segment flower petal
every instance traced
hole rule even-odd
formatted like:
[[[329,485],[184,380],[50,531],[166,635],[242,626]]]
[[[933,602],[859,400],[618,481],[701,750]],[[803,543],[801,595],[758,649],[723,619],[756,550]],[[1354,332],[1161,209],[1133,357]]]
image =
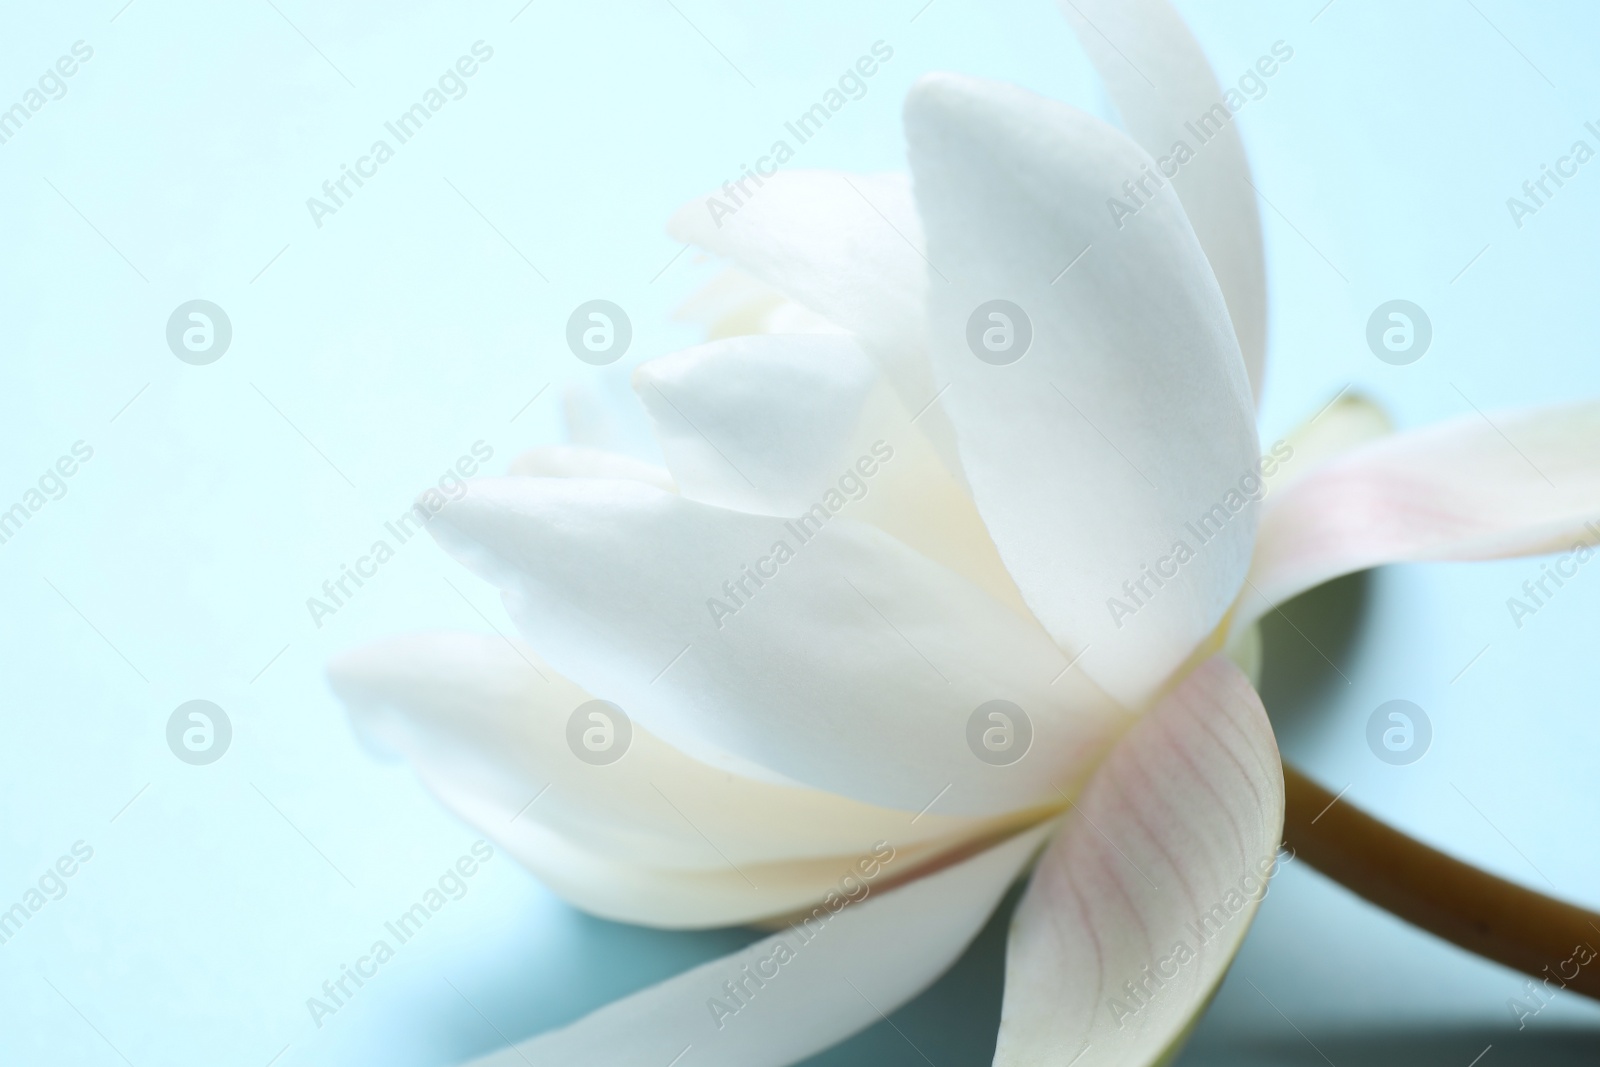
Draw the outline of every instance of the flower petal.
[[[508,466],[508,474],[535,477],[579,477],[635,480],[668,491],[675,489],[672,477],[665,469],[624,454],[582,445],[558,445],[533,448],[516,456]]]
[[[1343,391],[1315,414],[1264,449],[1262,472],[1267,494],[1279,492],[1334,459],[1393,432],[1393,425],[1384,410],[1368,397]]]
[[[650,415],[668,464],[686,497],[723,507],[759,514],[797,516],[815,503],[872,443],[855,439],[863,408],[880,377],[877,367],[849,335],[752,336],[733,338],[699,346],[641,365],[633,374],[633,386]]]
[[[788,298],[777,290],[734,268],[728,268],[693,294],[678,310],[673,318],[702,325],[711,340],[762,333],[849,333],[844,328]]]
[[[1060,5],[1101,77],[1130,135],[1152,158],[1173,157],[1180,142],[1194,155],[1178,166],[1170,179],[1222,289],[1256,399],[1260,400],[1266,344],[1266,289],[1261,228],[1246,152],[1221,88],[1197,40],[1167,0],[1062,0]],[[1192,124],[1204,124],[1203,141]]]
[[[1588,403],[1489,416],[1475,414],[1373,443],[1329,463],[1270,498],[1262,517],[1260,540],[1235,625],[1242,626],[1303,591],[1344,574],[1394,562],[1491,559],[1553,552],[1600,540],[1600,461],[1600,403]]]
[[[623,708],[659,737],[693,757],[728,752],[799,782],[877,805],[917,812],[935,802],[947,814],[988,815],[1058,801],[1057,784],[1073,790],[1128,719],[1082,677],[1040,629],[962,578],[877,530],[843,515],[793,522],[717,509],[634,482],[515,478],[477,481],[428,526],[449,552],[504,591],[507,607],[526,637],[564,675]],[[988,764],[968,748],[968,723],[979,707],[993,700],[1011,700],[1031,719],[1033,738],[1025,757],[1007,767]]]
[[[1232,664],[1218,656],[1204,663],[1134,727],[1090,782],[1040,860],[1014,919],[1008,946],[1006,984],[995,1066],[1073,1063],[1078,1067],[1140,1067],[1162,1061],[1204,1007],[1244,937],[1276,861],[1284,810],[1282,771],[1270,725],[1255,691]]]
[[[567,727],[574,710],[592,698],[519,643],[467,633],[421,633],[392,638],[342,654],[329,665],[330,680],[362,734],[408,759],[424,782],[456,813],[493,838],[573,904],[605,917],[662,926],[725,925],[780,914],[822,898],[851,856],[880,839],[897,849],[896,876],[951,851],[1016,830],[1016,819],[972,820],[927,813],[918,818],[803,787],[754,780],[693,760],[636,724],[623,758],[602,767],[583,762],[568,748]]]
[[[623,852],[601,847],[595,840],[572,837],[525,817],[507,825],[502,805],[485,805],[484,798],[460,778],[432,779],[423,774],[425,784],[451,812],[486,833],[558,895],[575,906],[605,919],[671,929],[700,929],[775,922],[813,907],[835,892],[865,846],[835,856],[777,864],[723,864],[719,869],[650,866]],[[1019,826],[1040,824],[1043,817],[1013,820],[1006,832],[964,843],[930,842],[895,848],[889,876],[894,881],[944,867],[952,857],[966,855],[986,843],[1016,832]],[[897,813],[900,827],[910,823],[907,813]],[[488,829],[498,819],[502,825]]]
[[[924,412],[939,391],[928,360],[926,305],[928,283],[922,226],[906,175],[784,170],[764,182],[731,216],[711,209],[712,198],[683,205],[668,224],[671,235],[732,259],[741,270],[857,337],[879,365],[908,410],[921,412],[920,425],[953,477],[962,478],[951,432],[944,412],[936,406]],[[747,304],[747,313],[717,328],[750,332],[782,325],[813,333],[815,325],[770,303]]]
[[[730,202],[719,195],[683,205],[668,224],[672,236],[733,260],[741,270],[862,338],[910,403],[921,404],[934,394],[926,365],[924,302],[927,283],[921,228],[906,175],[784,170],[769,178],[729,216],[711,208],[711,199]]]
[[[747,336],[699,346],[641,365],[634,374],[635,387],[655,422],[657,436],[685,498],[752,513],[795,517],[826,500],[845,501],[851,517],[878,527],[919,552],[965,576],[1026,618],[1032,618],[966,491],[950,474],[914,416],[910,415],[886,386],[878,368],[849,336]]]
[[[1256,511],[1242,500],[1200,544],[1185,526],[1226,503],[1240,479],[1256,470],[1255,424],[1250,390],[1220,290],[1174,193],[1164,188],[1120,232],[1109,225],[1103,203],[1125,176],[1138,174],[1149,158],[1121,134],[1084,114],[1010,86],[939,74],[921,79],[906,102],[906,122],[918,199],[927,226],[930,259],[946,281],[932,281],[932,351],[936,373],[952,382],[941,402],[955,427],[963,470],[995,543],[1033,612],[1066,650],[1082,654],[1089,674],[1127,704],[1143,703],[1217,625],[1235,598],[1249,561]],[[1015,363],[993,366],[969,346],[969,331],[991,325],[981,305],[998,298],[1014,302],[1031,321],[1032,344]],[[1185,540],[1192,554],[1141,597],[1123,584],[1138,581]],[[1113,597],[1138,610],[1118,612]]]
[[[790,929],[611,1004],[566,1027],[473,1062],[472,1067],[524,1067],[528,1064],[583,1064],[587,1067],[636,1067],[641,1064],[667,1065],[680,1058],[699,1067],[786,1067],[865,1028],[915,996],[945,971],[980,929],[1008,885],[1037,848],[1048,828],[1042,826],[950,868],[884,893],[874,893],[831,914],[826,909]],[[745,990],[737,999],[729,994],[728,985]]]

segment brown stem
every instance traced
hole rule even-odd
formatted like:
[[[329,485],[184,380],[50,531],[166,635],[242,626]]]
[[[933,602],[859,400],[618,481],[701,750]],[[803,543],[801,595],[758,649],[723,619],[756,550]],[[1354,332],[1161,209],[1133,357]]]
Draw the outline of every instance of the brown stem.
[[[1393,914],[1456,945],[1540,980],[1549,978],[1591,998],[1600,999],[1600,966],[1590,964],[1600,943],[1600,915],[1529,890],[1459,861],[1392,829],[1330,793],[1287,764],[1283,767],[1287,798],[1284,837],[1297,856],[1348,889]]]

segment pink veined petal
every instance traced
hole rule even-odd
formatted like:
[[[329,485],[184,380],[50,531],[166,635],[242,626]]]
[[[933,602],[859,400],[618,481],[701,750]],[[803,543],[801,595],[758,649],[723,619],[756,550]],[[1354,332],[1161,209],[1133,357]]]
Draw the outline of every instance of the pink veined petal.
[[[1490,559],[1555,552],[1600,540],[1600,403],[1589,403],[1492,415],[1474,414],[1372,443],[1321,468],[1267,500],[1248,586],[1242,595],[1236,625],[1245,626],[1281,602],[1340,575],[1394,562]]]
[[[1193,152],[1193,158],[1161,168],[1176,170],[1170,178],[1223,291],[1257,401],[1261,393],[1266,343],[1266,289],[1261,228],[1245,150],[1221,87],[1193,34],[1167,0],[1061,0],[1060,5],[1101,77],[1132,138],[1155,159],[1172,159],[1180,142]],[[1294,49],[1278,42],[1268,60],[1274,69]]]
[[[1053,823],[1017,836],[962,863],[881,894],[871,894],[820,919],[813,913],[802,935],[797,926],[607,1006],[569,1026],[474,1062],[471,1067],[516,1067],[581,1064],[587,1067],[666,1066],[678,1061],[698,1067],[786,1067],[863,1029],[916,995],[948,968],[983,924],[1006,889]],[[746,994],[735,1000],[724,984],[743,985]]]
[[[1242,674],[1221,656],[1202,664],[1129,732],[1089,783],[1041,858],[1012,924],[996,1067],[1073,1064],[1077,1067],[1137,1067],[1162,1062],[1204,1007],[1243,939],[1276,862],[1284,809],[1282,771],[1272,731],[1258,697]]]
[[[1150,159],[1120,132],[1071,108],[1008,85],[949,75],[929,75],[915,85],[904,109],[910,157],[934,272],[929,308],[932,365],[950,384],[938,405],[949,412],[967,482],[999,553],[1036,618],[1095,681],[1129,706],[1142,706],[1215,628],[1231,606],[1248,567],[1257,509],[1238,488],[1256,469],[1256,427],[1249,386],[1218,283],[1174,193],[1164,188],[1119,230],[1106,216],[1105,199]],[[1032,340],[1011,362],[985,357],[983,344],[1023,341],[1029,323]],[[997,299],[1018,310],[996,311]]]

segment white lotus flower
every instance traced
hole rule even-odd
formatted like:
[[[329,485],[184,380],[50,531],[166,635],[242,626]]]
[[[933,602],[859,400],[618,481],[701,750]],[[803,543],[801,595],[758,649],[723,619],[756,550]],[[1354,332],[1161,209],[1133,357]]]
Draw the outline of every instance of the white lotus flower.
[[[1565,548],[1600,511],[1600,414],[1594,405],[1452,424],[1372,442],[1380,420],[1361,402],[1339,401],[1263,462],[1253,416],[1262,367],[1265,298],[1260,237],[1242,146],[1230,123],[1118,229],[1105,205],[1223,95],[1187,29],[1161,0],[1066,4],[1128,131],[1013,87],[943,74],[919,81],[904,108],[911,177],[782,171],[719,225],[698,200],[674,218],[672,232],[735,263],[725,338],[642,366],[634,377],[670,470],[580,447],[537,450],[446,508],[430,526],[447,551],[498,587],[527,645],[459,633],[396,638],[340,658],[331,674],[363,729],[405,754],[438,797],[581,908],[611,918],[676,928],[790,920],[778,933],[484,1062],[783,1066],[836,1042],[914,997],[958,956],[1013,880],[1039,857],[1011,930],[997,1064],[1154,1064],[1172,1052],[1214,990],[1245,933],[1281,837],[1284,783],[1272,731],[1250,682],[1219,648],[1246,648],[1255,618],[1315,583],[1389,561],[1484,558]],[[574,708],[601,698],[635,720],[626,755],[603,767],[576,758],[566,739]],[[1033,335],[1023,359],[1002,366],[977,358],[966,337],[973,309],[997,298],[1024,308]],[[984,746],[1025,750],[1014,762],[983,758]],[[978,710],[998,699],[1023,710],[998,719]]]

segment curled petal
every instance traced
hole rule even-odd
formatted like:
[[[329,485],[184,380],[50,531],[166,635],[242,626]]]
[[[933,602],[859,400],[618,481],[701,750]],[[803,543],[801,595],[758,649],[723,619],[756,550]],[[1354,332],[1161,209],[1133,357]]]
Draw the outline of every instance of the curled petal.
[[[1103,203],[1126,176],[1138,174],[1149,158],[1122,134],[1082,113],[1011,86],[940,74],[921,79],[907,100],[906,127],[932,267],[931,348],[935,370],[951,382],[941,402],[955,429],[963,471],[1002,558],[1037,618],[1101,685],[1127,704],[1143,704],[1215,628],[1235,598],[1249,561],[1256,511],[1235,489],[1256,464],[1255,422],[1250,391],[1221,292],[1176,196],[1165,187],[1119,230],[1109,222]],[[1203,540],[1187,528],[1194,522],[1207,528]],[[991,343],[1006,351],[986,358]]]
[[[1068,1063],[1081,1067],[1136,1067],[1163,1062],[1208,1001],[1241,943],[1275,866],[1285,810],[1282,771],[1270,725],[1257,695],[1236,668],[1219,656],[1201,665],[1129,732],[1090,782],[1040,860],[1011,927],[996,1067]]]
[[[528,1064],[583,1064],[587,1067],[636,1067],[641,1064],[671,1064],[676,1057],[700,1067],[786,1067],[865,1028],[916,995],[945,971],[980,929],[1008,885],[1038,847],[1047,826],[1017,836],[962,863],[887,892],[870,894],[858,903],[802,918],[787,930],[607,1006],[562,1029],[474,1062],[472,1067],[524,1067]],[[745,993],[735,998],[728,990],[742,985]]]
[[[1259,544],[1236,620],[1242,627],[1298,593],[1339,576],[1383,564],[1400,562],[1491,559],[1552,552],[1600,542],[1600,439],[1600,404],[1590,403],[1496,415],[1475,414],[1370,444],[1331,462],[1270,498],[1263,514]]]
[[[1061,0],[1061,7],[1102,78],[1131,137],[1156,161],[1159,173],[1170,179],[1224,294],[1256,399],[1260,398],[1266,346],[1266,291],[1261,228],[1245,150],[1225,95],[1193,34],[1167,0]]]

